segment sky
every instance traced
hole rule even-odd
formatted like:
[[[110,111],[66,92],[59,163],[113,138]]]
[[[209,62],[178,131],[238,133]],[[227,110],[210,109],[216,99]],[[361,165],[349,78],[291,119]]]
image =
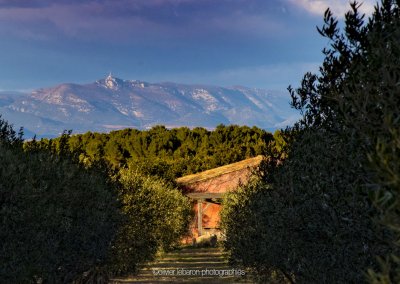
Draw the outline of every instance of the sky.
[[[111,73],[118,78],[156,82],[170,82],[227,86],[243,86],[285,91],[288,85],[299,86],[303,74],[308,71],[316,72],[323,59],[321,50],[330,43],[318,34],[316,27],[322,25],[324,11],[328,6],[340,20],[349,8],[347,0],[130,0],[0,0],[0,90],[32,90],[36,88],[53,86],[62,83],[89,83],[104,77]],[[368,15],[373,11],[375,0],[365,0],[360,9]]]

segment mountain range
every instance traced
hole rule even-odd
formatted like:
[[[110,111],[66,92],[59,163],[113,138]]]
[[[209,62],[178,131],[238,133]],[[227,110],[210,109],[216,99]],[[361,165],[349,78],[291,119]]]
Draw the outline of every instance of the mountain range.
[[[54,87],[38,89],[30,93],[10,92],[0,92],[0,114],[17,128],[23,125],[26,138],[35,135],[39,137],[52,137],[57,136],[64,130],[72,129],[74,134],[88,131],[105,132],[112,130],[127,128],[147,129],[155,125],[164,125],[168,128],[184,126],[213,128],[220,124],[233,124],[255,126],[269,130],[281,128],[291,124],[298,119],[299,114],[289,107],[289,94],[275,91],[242,87],[224,87],[200,85],[191,85],[172,83],[151,83],[135,80],[123,80],[110,75],[105,78],[89,84],[78,84],[66,83]]]

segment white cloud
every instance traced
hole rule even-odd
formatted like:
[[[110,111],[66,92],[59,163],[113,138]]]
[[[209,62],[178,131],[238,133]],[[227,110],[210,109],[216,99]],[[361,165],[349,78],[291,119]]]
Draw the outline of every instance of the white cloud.
[[[343,18],[345,14],[350,8],[349,3],[354,1],[344,0],[287,0],[290,2],[312,14],[323,15],[326,9],[329,7],[333,13],[335,17]],[[374,0],[367,0],[363,1],[358,1],[362,3],[360,10],[361,12],[366,14],[367,16],[372,14],[376,1]]]

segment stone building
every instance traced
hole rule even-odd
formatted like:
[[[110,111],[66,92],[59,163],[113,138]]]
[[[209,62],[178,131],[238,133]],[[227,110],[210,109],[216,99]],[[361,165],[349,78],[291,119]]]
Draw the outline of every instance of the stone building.
[[[214,236],[212,235],[220,236],[220,231],[219,224],[220,218],[221,204],[224,193],[234,191],[241,184],[246,184],[252,174],[258,167],[263,159],[263,156],[259,156],[248,159],[195,174],[182,177],[176,180],[183,193],[193,200],[193,209],[195,213],[195,217],[191,225],[190,232],[190,239],[195,240],[201,237]]]

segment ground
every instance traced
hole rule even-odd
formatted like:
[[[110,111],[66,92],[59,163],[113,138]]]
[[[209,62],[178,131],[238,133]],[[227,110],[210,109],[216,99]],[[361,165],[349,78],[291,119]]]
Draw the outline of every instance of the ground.
[[[137,276],[123,278],[113,279],[111,283],[175,283],[229,283],[252,283],[250,276],[245,270],[239,268],[235,268],[228,265],[225,255],[221,248],[201,248],[185,247],[163,255],[153,262],[149,263],[142,267]],[[233,273],[237,275],[225,275]],[[225,276],[218,276],[223,273]]]

